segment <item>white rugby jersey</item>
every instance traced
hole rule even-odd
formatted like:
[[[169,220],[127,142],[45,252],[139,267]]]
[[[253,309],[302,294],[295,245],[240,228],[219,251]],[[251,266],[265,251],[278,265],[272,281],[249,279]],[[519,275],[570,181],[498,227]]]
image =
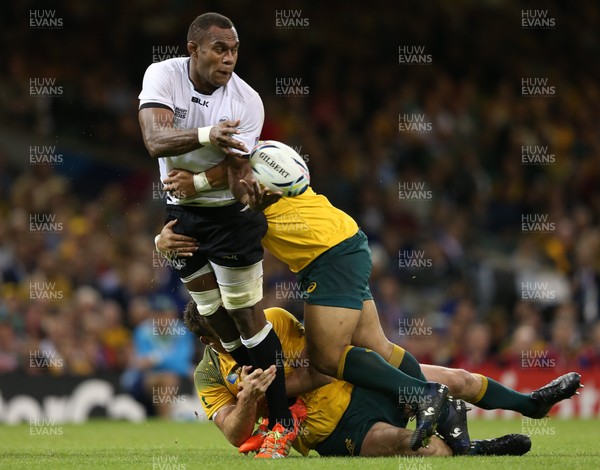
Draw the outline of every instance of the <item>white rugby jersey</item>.
[[[215,90],[211,96],[197,92],[189,77],[189,57],[185,58],[174,58],[151,64],[144,75],[142,91],[139,96],[141,109],[155,105],[168,107],[174,114],[173,126],[182,129],[189,129],[219,124],[220,121],[240,119],[239,129],[240,133],[234,137],[244,143],[249,150],[255,146],[259,139],[264,120],[264,108],[259,94],[234,73],[226,85]],[[161,181],[165,179],[170,170],[177,168],[197,173],[207,170],[222,161],[225,157],[224,151],[212,146],[205,146],[188,153],[177,156],[159,158],[160,177]],[[205,191],[191,198],[181,199],[168,195],[166,203],[175,204],[210,206],[229,205],[235,201],[229,189]]]

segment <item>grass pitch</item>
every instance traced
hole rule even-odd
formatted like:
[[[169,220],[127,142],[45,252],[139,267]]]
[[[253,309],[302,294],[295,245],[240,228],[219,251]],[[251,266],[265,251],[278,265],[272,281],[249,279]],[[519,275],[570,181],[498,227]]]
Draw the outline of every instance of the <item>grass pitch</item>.
[[[431,459],[394,457],[390,458],[320,458],[316,453],[305,459],[294,451],[288,460],[260,461],[237,454],[236,449],[229,445],[212,423],[176,423],[153,420],[140,424],[105,421],[93,421],[80,425],[36,425],[0,426],[0,468],[39,469],[176,469],[181,470],[204,469],[221,469],[228,470],[261,468],[326,470],[333,469],[458,470],[481,469],[600,469],[600,420],[563,420],[553,419],[540,423],[539,427],[531,428],[532,450],[524,457],[464,457]],[[485,438],[522,431],[522,420],[473,420],[470,424],[471,438]]]

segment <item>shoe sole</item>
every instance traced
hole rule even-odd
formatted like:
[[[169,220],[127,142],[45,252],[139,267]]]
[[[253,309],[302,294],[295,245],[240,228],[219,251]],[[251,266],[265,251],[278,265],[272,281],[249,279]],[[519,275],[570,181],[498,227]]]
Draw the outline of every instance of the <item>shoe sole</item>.
[[[413,434],[410,441],[410,446],[411,450],[416,451],[420,448],[425,447],[429,444],[431,436],[434,434],[437,427],[437,422],[440,416],[442,409],[441,405],[435,414],[433,420],[434,424],[428,429],[416,429]],[[442,404],[448,399],[449,391],[445,386],[443,394],[444,396]]]

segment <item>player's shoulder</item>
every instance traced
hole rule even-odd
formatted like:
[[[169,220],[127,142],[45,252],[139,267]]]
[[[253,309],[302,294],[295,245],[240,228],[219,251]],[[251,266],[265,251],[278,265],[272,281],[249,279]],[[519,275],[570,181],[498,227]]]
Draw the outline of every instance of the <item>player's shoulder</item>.
[[[149,65],[146,72],[161,72],[171,74],[181,74],[187,76],[187,73],[189,57],[177,57],[158,62],[155,62]]]
[[[205,386],[210,386],[223,383],[223,379],[220,370],[220,362],[218,354],[208,346],[204,349],[203,357],[197,366],[194,372],[194,380],[197,388],[199,389]]]
[[[262,101],[258,92],[251,87],[248,83],[241,78],[234,72],[230,80],[227,85],[228,92],[235,98],[245,103],[257,100]]]

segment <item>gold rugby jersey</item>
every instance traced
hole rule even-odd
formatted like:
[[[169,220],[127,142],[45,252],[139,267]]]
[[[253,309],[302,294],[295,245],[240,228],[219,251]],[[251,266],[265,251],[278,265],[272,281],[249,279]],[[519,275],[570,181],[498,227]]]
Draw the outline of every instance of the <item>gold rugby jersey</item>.
[[[264,247],[270,251],[274,256],[286,263],[293,272],[299,271],[324,252],[357,233],[358,225],[349,215],[333,206],[325,196],[317,194],[310,187],[302,194],[295,197],[284,197],[264,211],[268,224],[268,230],[262,242]]]
[[[332,383],[301,395],[307,409],[307,417],[293,445],[296,450],[305,455],[331,434],[349,405],[353,386],[346,382],[334,379]],[[235,362],[231,356],[218,353],[207,346],[202,360],[196,368],[194,376],[195,387],[203,408],[210,420],[216,412],[227,405],[233,404],[239,390],[238,386],[241,369]],[[264,311],[268,321],[272,323],[274,329],[281,341],[284,358],[284,367],[286,375],[290,373],[297,367],[306,366],[306,360],[300,357],[305,346],[304,327],[286,310],[279,308],[269,308]]]

